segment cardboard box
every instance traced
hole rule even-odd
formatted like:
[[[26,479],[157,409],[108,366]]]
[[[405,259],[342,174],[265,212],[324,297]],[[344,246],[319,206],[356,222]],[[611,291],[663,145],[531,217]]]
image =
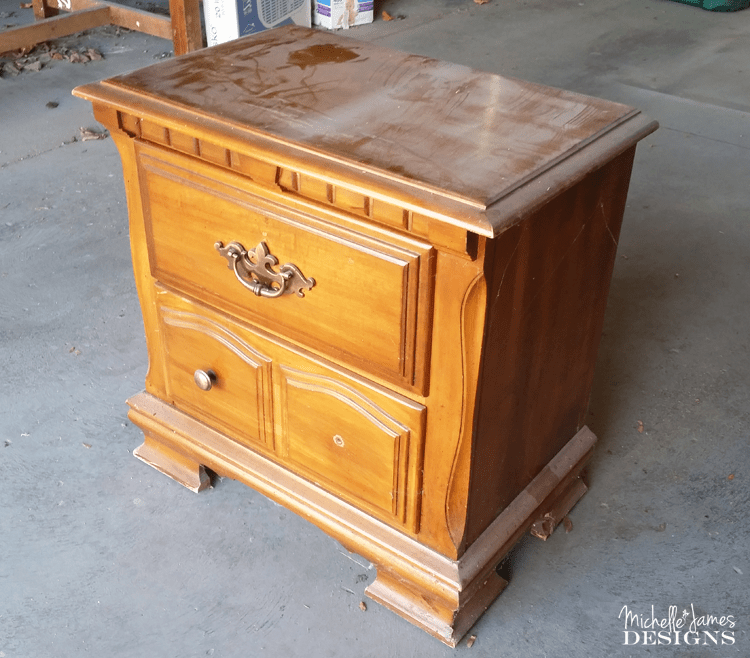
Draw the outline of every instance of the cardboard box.
[[[352,26],[373,22],[373,0],[314,0],[313,20],[315,24],[331,29],[348,28]]]
[[[312,10],[311,0],[204,0],[204,13],[208,47],[285,24],[293,24],[310,27]]]

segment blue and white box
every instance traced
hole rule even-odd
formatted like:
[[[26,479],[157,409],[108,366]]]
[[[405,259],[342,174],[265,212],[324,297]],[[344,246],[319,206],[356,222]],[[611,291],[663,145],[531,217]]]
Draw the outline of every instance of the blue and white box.
[[[293,24],[311,27],[311,0],[203,0],[208,46],[212,46],[278,26],[289,24]]]

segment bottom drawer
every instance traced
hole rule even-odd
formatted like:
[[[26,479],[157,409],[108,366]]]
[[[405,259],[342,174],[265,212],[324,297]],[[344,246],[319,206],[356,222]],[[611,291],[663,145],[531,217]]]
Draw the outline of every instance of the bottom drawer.
[[[406,523],[409,511],[408,498],[412,482],[419,474],[413,472],[414,464],[409,465],[410,457],[417,465],[421,460],[420,438],[424,407],[407,400],[390,400],[371,391],[366,396],[340,378],[279,364],[280,390],[279,402],[281,434],[279,444],[281,456],[295,470],[327,488],[367,503],[369,508],[390,514],[401,523]]]
[[[426,412],[425,406],[282,342],[254,328],[231,321],[220,314],[163,290],[160,295],[161,356],[167,395],[171,403],[237,441],[260,450],[283,465],[329,491],[388,522],[418,532],[424,428]]]
[[[160,310],[166,387],[170,402],[248,446],[261,444],[273,450],[273,436],[271,402],[271,358],[263,354],[238,331],[191,309],[179,309],[162,306]]]

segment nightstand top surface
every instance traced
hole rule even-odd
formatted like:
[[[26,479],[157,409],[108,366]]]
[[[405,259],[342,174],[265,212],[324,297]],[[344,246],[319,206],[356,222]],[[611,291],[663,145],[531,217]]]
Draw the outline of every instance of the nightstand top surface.
[[[151,97],[291,143],[401,179],[480,207],[486,206],[634,113],[630,107],[377,46],[328,32],[291,26],[272,30],[166,61],[109,80],[103,83],[138,94],[144,104]]]

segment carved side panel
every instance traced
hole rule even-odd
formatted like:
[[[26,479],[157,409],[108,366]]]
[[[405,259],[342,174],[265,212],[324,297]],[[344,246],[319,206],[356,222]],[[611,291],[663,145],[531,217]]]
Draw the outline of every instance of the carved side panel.
[[[463,387],[461,402],[461,425],[453,456],[445,508],[446,523],[453,543],[457,548],[462,544],[466,524],[470,477],[472,440],[477,383],[479,376],[481,347],[484,333],[477,332],[476,328],[484,324],[487,285],[483,274],[479,274],[468,287],[461,306],[460,325],[461,344],[460,348],[461,360],[461,379]]]
[[[477,260],[471,262],[451,253],[439,252],[436,269],[434,315],[430,394],[428,400],[429,414],[425,447],[422,517],[419,540],[453,559],[459,558],[464,548],[463,536],[467,517],[467,500],[471,486],[470,473],[473,449],[477,388],[480,369],[487,301],[487,289],[484,270],[486,253],[492,246],[480,239]]]

